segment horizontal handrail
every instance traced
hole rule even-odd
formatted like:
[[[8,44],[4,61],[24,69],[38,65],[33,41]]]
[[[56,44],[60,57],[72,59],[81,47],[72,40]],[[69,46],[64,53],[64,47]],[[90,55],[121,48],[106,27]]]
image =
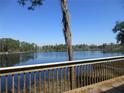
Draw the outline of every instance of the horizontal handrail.
[[[18,66],[8,67],[0,68],[0,75],[16,73],[21,73],[28,72],[37,71],[43,69],[43,70],[56,68],[63,67],[67,67],[76,66],[82,64],[82,65],[93,64],[102,63],[108,61],[106,62],[110,61],[114,61],[121,60],[124,58],[124,56],[113,56],[115,57],[111,57],[97,58],[90,59],[78,60],[71,61],[57,62],[51,63],[37,64],[32,65]]]
[[[76,60],[72,61],[56,62],[52,63],[38,64],[33,65],[19,66],[10,67],[0,68],[0,93],[9,93],[10,90],[13,93],[61,93],[77,88],[83,87],[100,82],[107,80],[124,75],[124,56],[115,56],[113,57],[96,58],[92,59]]]

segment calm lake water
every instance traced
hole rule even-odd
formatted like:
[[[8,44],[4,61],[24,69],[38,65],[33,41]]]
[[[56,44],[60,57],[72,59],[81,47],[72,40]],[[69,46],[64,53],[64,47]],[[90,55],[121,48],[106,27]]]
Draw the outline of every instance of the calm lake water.
[[[65,61],[69,58],[67,58],[67,53],[65,52],[40,52],[38,53],[28,53],[12,54],[4,55],[0,55],[0,67],[5,67],[16,66],[23,65],[38,64],[47,63],[58,62]],[[96,58],[106,57],[115,56],[123,55],[124,53],[118,52],[119,53],[114,52],[110,53],[111,52],[107,53],[109,52],[106,53],[101,51],[77,51],[79,52],[74,52],[74,59],[77,60],[83,59]],[[12,76],[10,76],[12,75],[8,76],[8,86],[9,84],[8,88],[10,92],[12,88]],[[20,76],[20,87],[23,91],[24,76],[22,73]],[[5,86],[6,82],[5,84],[5,76],[3,76],[2,79],[2,92],[4,92],[6,87]],[[29,79],[29,75],[27,72],[26,77],[26,83],[27,87],[29,83],[28,77]],[[15,87],[16,89],[18,84],[17,79],[17,75],[15,75]],[[35,78],[31,77],[32,82],[32,86],[34,84],[33,79]],[[43,80],[44,75],[42,72],[41,79]],[[38,82],[38,78],[36,78],[37,84]],[[38,73],[35,74],[38,76]],[[48,71],[46,74],[48,75]],[[30,74],[33,75],[33,74],[34,73]],[[47,76],[46,77],[47,79]]]
[[[0,55],[0,67],[8,67],[12,66],[27,65],[34,64],[49,63],[56,62],[65,61],[69,58],[67,58],[67,53],[65,52],[40,52],[36,53],[26,53],[16,54]],[[123,55],[124,53],[118,52],[119,53],[114,52],[110,53],[111,52],[94,51],[77,51],[79,52],[74,52],[74,59],[77,60],[83,59],[96,58],[106,57],[115,56]]]

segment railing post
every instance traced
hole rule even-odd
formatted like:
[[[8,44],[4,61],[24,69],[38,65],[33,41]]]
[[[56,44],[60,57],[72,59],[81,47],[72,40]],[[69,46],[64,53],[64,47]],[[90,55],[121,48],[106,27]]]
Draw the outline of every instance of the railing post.
[[[64,68],[64,91],[66,91],[66,68]]]
[[[18,93],[20,93],[20,74],[18,74]]]
[[[32,89],[31,82],[31,71],[29,74],[29,93],[33,92],[30,90]]]
[[[80,69],[80,74],[81,72],[80,77],[81,75],[80,79],[81,83],[80,81],[81,86],[80,84],[81,88],[83,85],[83,66],[81,64]]]
[[[81,87],[80,86],[80,66],[77,66],[77,88]]]
[[[24,81],[23,88],[23,93],[26,93],[26,73],[24,73],[23,79],[24,77],[23,83]]]
[[[6,77],[5,84],[6,89],[5,87],[6,90],[6,93],[8,93],[8,75],[4,76]]]
[[[56,93],[58,93],[58,89],[59,87],[57,86],[59,86],[58,82],[59,84],[58,80],[59,82],[58,77],[58,67],[56,70]]]
[[[51,74],[49,69],[48,71],[48,93],[51,93],[51,85],[50,87],[51,83]]]
[[[15,93],[15,89],[14,80],[14,74],[12,74],[12,93]]]
[[[70,69],[70,86],[71,90],[75,88],[76,80],[76,74],[75,67],[73,65]]]
[[[0,78],[0,93],[2,92],[1,89],[1,75]]]
[[[60,72],[60,78],[61,76],[60,83],[60,90],[62,93],[63,89],[63,69],[61,67]]]
[[[70,90],[70,68],[68,68],[68,90]]]
[[[40,70],[38,74],[39,82],[39,93],[41,93],[41,72]],[[48,76],[48,78],[49,78],[49,77]]]
[[[34,93],[36,93],[36,72],[34,72]]]
[[[44,93],[46,93],[46,71],[44,69],[43,73],[44,77]]]
[[[55,90],[54,84],[55,86],[54,81],[54,68],[52,71],[52,93],[54,93],[54,88]]]

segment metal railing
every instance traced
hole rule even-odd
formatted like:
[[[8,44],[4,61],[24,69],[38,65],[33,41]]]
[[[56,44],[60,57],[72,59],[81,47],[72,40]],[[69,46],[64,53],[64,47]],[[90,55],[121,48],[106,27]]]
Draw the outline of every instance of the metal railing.
[[[56,63],[42,64],[33,65],[21,66],[12,67],[0,68],[0,93],[60,93],[77,88],[83,87],[89,85],[106,80],[123,75],[124,75],[124,56],[115,56],[117,57],[112,57],[93,59],[81,60],[73,61],[69,61]]]

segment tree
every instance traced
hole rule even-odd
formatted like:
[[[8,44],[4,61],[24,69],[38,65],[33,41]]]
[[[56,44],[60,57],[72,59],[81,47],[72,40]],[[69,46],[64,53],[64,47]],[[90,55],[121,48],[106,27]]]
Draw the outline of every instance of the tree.
[[[116,36],[117,42],[117,43],[124,44],[124,21],[122,22],[117,22],[114,28],[113,27],[113,32],[116,33],[117,33],[117,38]]]
[[[0,52],[18,52],[22,51],[20,52],[28,51],[32,51],[32,52],[37,50],[37,45],[33,43],[21,42],[19,40],[15,40],[10,38],[1,38],[0,41]]]
[[[65,43],[67,47],[68,59],[69,61],[73,60],[73,56],[72,43],[72,39],[70,30],[69,19],[69,12],[67,6],[67,0],[60,0],[61,2],[61,7],[63,16],[62,20],[63,24],[63,28],[64,26],[63,30],[65,41]],[[43,4],[43,0],[18,0],[18,2],[22,5],[30,4],[28,6],[29,11],[30,10],[34,10],[35,7]],[[75,77],[74,78],[75,74],[74,76],[75,72],[74,74],[74,68],[70,68],[70,80],[71,80],[70,84],[71,82],[70,86],[72,90],[75,86],[74,87],[75,81],[74,83],[75,79],[74,81]]]
[[[70,21],[69,16],[69,12],[67,6],[67,0],[60,0],[61,2],[61,7],[63,16],[62,20],[64,29],[63,27],[63,31],[64,35],[66,45],[67,45],[68,59],[69,61],[73,60],[73,56],[72,43],[72,39],[70,30],[69,19]],[[43,4],[43,0],[18,0],[18,2],[22,5],[27,5],[29,10],[34,10],[35,8],[36,7]]]

